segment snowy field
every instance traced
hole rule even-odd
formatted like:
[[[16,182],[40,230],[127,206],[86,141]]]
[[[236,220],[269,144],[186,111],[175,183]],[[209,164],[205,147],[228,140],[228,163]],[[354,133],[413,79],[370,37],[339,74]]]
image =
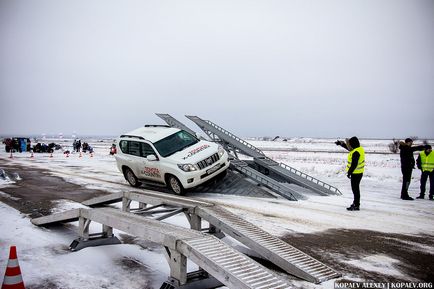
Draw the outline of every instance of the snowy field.
[[[360,140],[366,151],[366,171],[361,183],[361,212],[348,212],[345,208],[351,204],[352,196],[349,180],[344,172],[346,164],[346,151],[336,146],[331,139],[306,139],[300,138],[282,142],[248,140],[254,145],[265,150],[266,155],[277,161],[282,162],[339,188],[343,195],[323,197],[312,195],[305,200],[291,202],[286,200],[251,198],[224,195],[206,194],[192,196],[222,205],[265,230],[279,237],[300,234],[320,234],[330,230],[366,230],[390,234],[400,234],[408,236],[434,236],[434,202],[428,200],[400,201],[401,178],[399,154],[390,154],[388,148],[389,140]],[[30,288],[111,288],[158,288],[169,274],[169,268],[160,248],[148,244],[140,246],[138,241],[123,245],[88,248],[72,253],[66,248],[76,236],[77,223],[73,223],[54,229],[39,228],[32,225],[27,216],[0,201],[0,267],[2,271],[6,266],[10,245],[17,245],[18,256],[25,284]],[[112,139],[88,141],[95,151],[92,157],[87,153],[80,157],[76,152],[67,157],[60,151],[55,151],[51,159],[48,154],[36,154],[31,159],[29,153],[14,154],[13,158],[1,148],[0,157],[0,169],[7,171],[14,167],[38,168],[49,171],[51,175],[60,177],[66,182],[109,192],[119,192],[127,190],[126,181],[117,169],[114,157],[108,154]],[[389,280],[399,280],[420,281],[404,272],[401,260],[380,253],[342,259],[342,263],[384,276]],[[0,180],[0,198],[16,198],[3,191],[20,184],[20,176],[11,176],[10,180]],[[299,288],[333,288],[335,280],[316,285],[290,278],[289,282]],[[409,193],[413,198],[419,194],[420,171],[415,170]],[[58,200],[54,211],[62,211],[83,205],[67,200]],[[434,257],[434,247],[421,244],[411,244],[419,250]],[[169,218],[168,222],[188,227],[188,223],[182,215]],[[344,280],[364,281],[363,277],[356,274],[344,274]],[[60,144],[64,146],[73,144],[71,140],[61,140]],[[124,233],[115,230],[116,235]],[[335,256],[334,260],[339,260],[339,256]]]

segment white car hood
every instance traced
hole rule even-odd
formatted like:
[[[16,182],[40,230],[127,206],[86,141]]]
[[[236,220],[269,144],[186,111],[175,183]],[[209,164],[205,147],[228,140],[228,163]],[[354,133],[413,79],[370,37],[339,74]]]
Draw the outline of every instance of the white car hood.
[[[200,141],[194,145],[187,148],[170,156],[169,158],[175,161],[179,164],[190,164],[188,163],[194,164],[205,159],[206,158],[218,152],[218,145],[214,143],[206,141]]]

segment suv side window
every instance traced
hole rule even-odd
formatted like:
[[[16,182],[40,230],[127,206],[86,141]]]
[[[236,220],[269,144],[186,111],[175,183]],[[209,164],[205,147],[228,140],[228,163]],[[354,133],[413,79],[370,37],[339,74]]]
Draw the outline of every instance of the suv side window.
[[[147,157],[149,155],[155,155],[156,157],[156,153],[155,152],[149,144],[145,143],[141,143],[142,147],[142,155],[143,157]]]
[[[141,142],[129,141],[128,150],[128,154],[141,157]]]
[[[119,145],[121,150],[123,153],[128,154],[128,141],[124,140],[120,141]]]

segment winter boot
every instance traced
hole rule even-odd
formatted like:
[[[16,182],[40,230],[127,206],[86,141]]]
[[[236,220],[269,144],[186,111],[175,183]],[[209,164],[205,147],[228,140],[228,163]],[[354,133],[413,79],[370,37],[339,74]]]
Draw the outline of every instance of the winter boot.
[[[346,209],[349,211],[359,211],[360,210],[359,206],[357,206],[353,204],[351,206]]]
[[[407,195],[408,196],[404,196],[400,198],[403,200],[415,200],[413,198]]]
[[[416,199],[424,199],[424,194],[420,194]]]

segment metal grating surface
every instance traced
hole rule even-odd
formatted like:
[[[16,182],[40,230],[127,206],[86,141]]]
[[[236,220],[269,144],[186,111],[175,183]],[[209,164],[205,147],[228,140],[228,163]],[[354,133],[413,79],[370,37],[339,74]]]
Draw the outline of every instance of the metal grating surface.
[[[200,208],[203,212],[199,215],[206,215],[208,220],[225,232],[229,234],[251,248],[289,273],[305,280],[318,283],[341,276],[340,274],[328,266],[301,251],[267,232],[221,207]],[[230,232],[236,232],[236,234],[230,234]]]
[[[239,289],[246,288],[253,288],[257,289],[270,288],[291,288],[287,282],[263,266],[228,246],[224,243],[216,238],[208,238],[199,238],[187,240],[182,240],[184,251],[183,253],[195,263],[209,272],[218,279],[218,271],[223,271],[227,274],[225,275],[226,283],[230,283],[230,288],[235,288]],[[219,281],[224,283],[224,279]]]

